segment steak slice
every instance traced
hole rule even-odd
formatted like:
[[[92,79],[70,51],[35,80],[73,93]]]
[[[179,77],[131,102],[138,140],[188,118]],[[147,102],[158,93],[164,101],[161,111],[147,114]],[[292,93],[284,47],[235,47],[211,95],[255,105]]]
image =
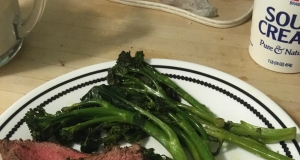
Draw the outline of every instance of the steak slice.
[[[80,159],[81,160],[144,160],[141,146],[136,144],[133,144],[133,145],[129,147],[125,147],[115,146],[110,148],[106,148],[105,150],[98,154],[94,154],[88,157]]]
[[[7,160],[144,160],[143,155],[142,148],[139,144],[134,144],[129,147],[124,147],[116,146],[104,149],[101,153],[87,154],[79,152],[73,149],[62,146],[54,143],[48,142],[37,142],[30,140],[7,140],[3,139],[5,140],[0,140],[0,159]]]
[[[65,160],[69,158],[77,159],[84,158],[90,156],[89,154],[82,153],[70,148],[64,147],[54,143],[46,142],[36,142],[29,140],[25,140],[19,139],[21,140],[0,140],[0,153],[2,157],[3,160]]]

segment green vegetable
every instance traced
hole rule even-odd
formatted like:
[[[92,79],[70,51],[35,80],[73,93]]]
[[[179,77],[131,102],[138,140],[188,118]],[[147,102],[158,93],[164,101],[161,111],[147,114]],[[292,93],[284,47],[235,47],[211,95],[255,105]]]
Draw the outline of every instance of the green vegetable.
[[[101,124],[108,125],[106,124],[118,123],[118,125],[131,124],[137,126],[149,135],[155,138],[162,144],[167,148],[176,149],[173,145],[169,140],[167,134],[165,134],[163,130],[158,127],[144,117],[139,115],[139,113],[134,113],[130,111],[121,109],[114,107],[107,102],[102,100],[96,102],[100,105],[94,107],[77,109],[73,110],[69,112],[62,113],[60,112],[54,115],[49,114],[45,112],[44,108],[31,109],[26,113],[25,120],[27,124],[31,131],[34,140],[41,141],[46,141],[50,138],[57,133],[59,134],[59,139],[64,139],[64,142],[78,142],[79,139],[84,139],[83,143],[87,142],[87,138],[91,138],[90,135],[93,131],[87,133],[88,135],[84,134],[80,135],[84,137],[77,139],[80,134],[91,127]],[[131,141],[139,142],[141,137],[137,136],[136,135],[137,139],[134,139],[134,136],[131,136]],[[97,140],[100,136],[96,134],[96,136],[91,136]],[[90,152],[89,148],[84,149]],[[91,149],[95,149],[94,145]],[[100,144],[97,144],[99,148]],[[87,147],[87,145],[83,146]],[[177,156],[181,157],[180,155]]]
[[[216,118],[213,114],[205,105],[201,104],[197,101],[190,95],[182,89],[179,86],[166,76],[160,73],[156,70],[150,65],[144,61],[144,56],[143,52],[137,52],[135,57],[131,57],[130,52],[122,52],[119,56],[115,66],[108,70],[107,80],[109,84],[121,87],[127,90],[127,92],[137,92],[141,94],[146,94],[149,96],[154,96],[161,97],[170,104],[174,105],[185,110],[189,110],[193,112],[202,118],[211,122],[223,128],[224,124],[224,120],[221,118]],[[181,97],[192,105],[193,107],[179,102]]]
[[[184,150],[185,146],[195,160],[213,160],[215,155],[219,153],[224,141],[235,144],[248,151],[267,159],[291,159],[267,148],[266,143],[276,143],[280,141],[295,139],[296,133],[296,128],[278,129],[272,129],[255,126],[243,121],[241,123],[225,122],[223,118],[218,117],[211,112],[207,107],[199,102],[169,78],[159,72],[149,64],[144,61],[144,56],[143,52],[136,52],[136,56],[132,57],[129,52],[122,52],[117,60],[116,65],[108,70],[107,80],[108,85],[104,84],[92,87],[87,93],[83,95],[80,102],[63,108],[55,114],[46,113],[43,108],[32,109],[25,115],[25,120],[31,131],[32,136],[35,140],[42,141],[46,141],[53,136],[64,145],[71,145],[75,143],[81,144],[81,151],[86,152],[94,152],[98,150],[100,145],[108,146],[117,144],[123,141],[131,143],[138,143],[148,136],[152,136],[166,148],[172,156],[174,160],[187,160],[187,154]],[[155,154],[152,149],[145,149],[145,155],[148,154],[148,159],[170,159],[167,157]],[[220,145],[214,154],[210,147],[210,142],[216,142]],[[181,102],[181,98],[185,100],[187,104]],[[107,133],[103,137],[103,132]]]
[[[244,121],[241,121],[241,123],[235,123],[230,121],[229,123],[228,121],[228,129],[229,131],[238,135],[248,136],[253,138],[266,144],[275,143],[286,140],[291,140],[295,138],[296,129],[295,127],[291,128],[279,129],[273,129],[255,126],[248,123]]]
[[[197,119],[198,121],[202,123],[208,135],[215,137],[221,140],[227,141],[235,144],[240,147],[257,155],[263,158],[270,160],[291,160],[291,158],[285,156],[271,150],[264,145],[248,137],[245,137],[237,135],[226,130],[221,128],[219,128],[210,123],[205,121],[206,120]],[[190,115],[193,116],[195,115]]]

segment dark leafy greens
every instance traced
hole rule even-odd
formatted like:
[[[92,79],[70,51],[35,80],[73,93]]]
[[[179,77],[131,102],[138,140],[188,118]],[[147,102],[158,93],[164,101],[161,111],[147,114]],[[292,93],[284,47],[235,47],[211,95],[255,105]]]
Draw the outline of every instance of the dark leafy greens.
[[[101,145],[107,146],[111,145],[115,145],[122,141],[133,143],[141,142],[145,137],[152,136],[168,150],[175,160],[188,160],[187,155],[183,148],[186,147],[195,160],[213,160],[214,156],[218,154],[224,141],[230,142],[266,159],[288,160],[290,158],[273,151],[267,148],[266,144],[271,143],[276,143],[281,141],[294,139],[296,135],[296,127],[281,129],[272,129],[255,126],[243,121],[241,123],[227,122],[213,114],[207,107],[199,102],[169,78],[159,72],[149,64],[144,61],[144,52],[138,51],[133,58],[129,52],[122,51],[117,60],[116,65],[108,70],[107,80],[108,85],[104,84],[92,87],[81,99],[81,102],[63,108],[55,114],[46,113],[43,108],[31,109],[26,115],[25,120],[31,131],[32,137],[38,141],[47,141],[50,137],[55,136],[63,145],[70,145],[76,143],[81,144],[81,150],[88,153],[97,151]],[[168,157],[155,154],[151,149],[145,149],[145,153],[151,159],[168,159]],[[210,142],[216,142],[220,145],[216,151],[211,151]],[[184,99],[188,104],[181,103],[181,99]],[[102,132],[107,132],[104,137]]]

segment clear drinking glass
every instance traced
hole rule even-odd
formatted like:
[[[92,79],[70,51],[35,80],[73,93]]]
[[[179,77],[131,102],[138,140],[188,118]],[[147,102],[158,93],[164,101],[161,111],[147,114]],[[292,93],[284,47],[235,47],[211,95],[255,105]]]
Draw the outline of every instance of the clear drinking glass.
[[[33,28],[42,16],[46,4],[46,0],[34,0],[34,4],[31,12],[27,19],[22,19],[18,0],[1,0],[0,3],[0,67],[4,65],[14,57],[22,46],[23,38],[28,35],[28,33],[32,31]]]

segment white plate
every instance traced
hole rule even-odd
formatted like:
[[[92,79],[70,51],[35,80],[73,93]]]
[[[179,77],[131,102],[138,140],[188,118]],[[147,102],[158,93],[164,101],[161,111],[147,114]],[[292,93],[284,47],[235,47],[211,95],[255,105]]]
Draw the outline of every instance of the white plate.
[[[161,59],[152,59],[148,62],[155,66],[161,73],[166,73],[183,88],[201,102],[206,105],[215,113],[226,120],[238,122],[243,120],[259,126],[280,128],[297,126],[293,121],[281,108],[265,95],[250,85],[232,76],[214,69],[191,63],[181,61]],[[48,82],[32,91],[18,101],[0,116],[0,139],[6,138],[15,139],[20,138],[27,139],[31,139],[29,129],[22,119],[29,108],[34,108],[38,106],[43,106],[49,112],[54,113],[62,107],[79,101],[79,98],[85,94],[92,86],[106,83],[105,78],[107,74],[107,69],[116,63],[113,61],[83,68],[59,77]],[[300,135],[299,127],[297,127],[297,140],[290,141],[269,145],[271,149],[285,155],[291,156],[295,159],[300,160],[299,133]],[[227,144],[216,158],[219,160],[260,159],[260,158],[233,145]],[[154,147],[158,153],[169,155],[163,147],[152,138],[146,143],[146,147]]]

